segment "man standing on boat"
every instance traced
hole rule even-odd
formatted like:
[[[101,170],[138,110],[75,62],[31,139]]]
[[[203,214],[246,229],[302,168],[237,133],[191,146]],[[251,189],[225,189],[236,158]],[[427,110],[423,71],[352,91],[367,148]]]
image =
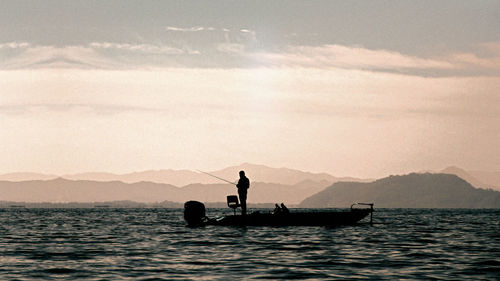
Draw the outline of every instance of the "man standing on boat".
[[[246,215],[246,207],[247,191],[250,186],[250,182],[248,178],[245,176],[245,172],[240,170],[239,174],[240,178],[237,184],[239,198],[240,200],[242,215]]]

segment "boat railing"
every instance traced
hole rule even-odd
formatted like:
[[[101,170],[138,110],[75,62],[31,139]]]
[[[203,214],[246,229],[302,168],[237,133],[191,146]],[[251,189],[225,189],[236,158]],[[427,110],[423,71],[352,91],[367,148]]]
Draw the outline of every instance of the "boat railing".
[[[373,219],[374,203],[355,203],[351,205],[351,212],[354,208],[354,206],[359,205],[370,206],[369,213],[370,211],[370,225],[373,225]]]

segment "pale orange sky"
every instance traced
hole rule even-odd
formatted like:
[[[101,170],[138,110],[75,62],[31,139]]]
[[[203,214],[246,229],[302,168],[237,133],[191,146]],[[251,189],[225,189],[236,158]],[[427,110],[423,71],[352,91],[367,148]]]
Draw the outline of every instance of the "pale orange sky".
[[[130,32],[115,33],[116,23],[104,23],[98,15],[92,14],[103,30],[71,27],[72,21],[86,21],[82,18],[59,20],[68,23],[72,33],[41,18],[24,18],[25,30],[36,30],[36,20],[47,25],[47,30],[60,31],[60,38],[20,32],[16,35],[5,29],[0,30],[0,158],[0,173],[27,171],[61,174],[91,171],[126,172],[150,169],[195,169],[212,170],[246,162],[328,173],[339,176],[376,177],[422,170],[438,170],[450,165],[476,170],[500,170],[500,65],[500,39],[488,29],[480,30],[481,22],[471,23],[480,35],[461,33],[463,41],[446,37],[453,27],[429,34],[430,38],[412,41],[402,34],[379,44],[367,37],[338,34],[336,38],[328,38],[331,28],[320,28],[322,23],[329,24],[330,19],[324,15],[311,20],[323,42],[306,32],[298,23],[285,27],[276,22],[267,22],[267,29],[254,17],[235,18],[221,15],[218,27],[208,19],[187,15],[184,21],[165,22],[155,35],[137,20],[129,23]],[[425,22],[408,22],[407,31],[417,34]],[[346,26],[359,33],[374,27],[369,24]],[[431,21],[453,22],[453,12],[450,18],[439,19],[439,15],[428,15]],[[140,15],[131,8],[121,12],[148,19],[156,15]],[[14,1],[7,6],[12,11],[19,8]],[[320,14],[322,7],[306,7]],[[482,13],[488,13],[488,5],[483,3]],[[459,21],[462,10],[457,10],[455,20]],[[10,28],[20,28],[12,22]]]

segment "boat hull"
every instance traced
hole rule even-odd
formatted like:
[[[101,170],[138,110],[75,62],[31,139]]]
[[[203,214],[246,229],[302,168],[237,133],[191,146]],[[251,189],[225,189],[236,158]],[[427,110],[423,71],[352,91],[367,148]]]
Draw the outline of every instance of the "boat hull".
[[[206,225],[213,225],[230,226],[234,225],[255,226],[326,226],[349,225],[355,224],[370,214],[371,210],[367,209],[352,209],[349,211],[332,211],[310,212],[292,212],[287,214],[253,213],[245,216],[239,215],[231,215],[215,219],[211,219],[206,222]]]

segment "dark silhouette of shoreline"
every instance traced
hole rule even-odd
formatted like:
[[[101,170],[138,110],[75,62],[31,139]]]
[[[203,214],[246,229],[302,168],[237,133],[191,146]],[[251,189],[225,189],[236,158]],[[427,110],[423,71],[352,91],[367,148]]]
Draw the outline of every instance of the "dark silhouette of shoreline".
[[[377,208],[500,208],[500,192],[492,190],[476,188],[466,181],[456,175],[446,174],[436,174],[426,173],[422,174],[412,173],[412,174],[397,176],[391,176],[369,183],[339,182],[308,198],[299,204],[299,207],[312,207],[317,208],[340,207],[347,206],[353,202],[373,202]]]
[[[120,201],[98,202],[70,202],[66,203],[48,202],[22,202],[0,201],[0,209],[9,209],[32,208],[163,208],[176,209],[183,208],[184,204],[177,202],[165,201],[157,203],[143,203],[132,201]],[[273,203],[258,203],[256,204],[248,204],[249,208],[256,209],[264,209],[262,208],[270,209],[273,205]],[[223,209],[227,208],[227,202],[210,202],[206,204],[207,208],[219,208]]]

